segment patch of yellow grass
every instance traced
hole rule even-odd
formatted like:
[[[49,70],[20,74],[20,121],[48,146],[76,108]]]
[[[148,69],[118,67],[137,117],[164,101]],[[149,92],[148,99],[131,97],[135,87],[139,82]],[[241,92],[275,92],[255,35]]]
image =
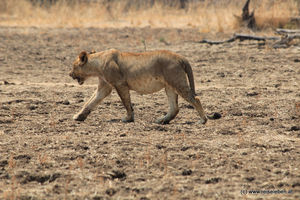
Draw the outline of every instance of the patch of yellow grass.
[[[67,1],[62,0],[51,6],[35,6],[26,0],[4,0],[4,3],[0,5],[0,26],[25,26],[48,27],[143,27],[147,26],[156,27],[197,28],[202,32],[228,32],[233,31],[240,27],[234,14],[240,16],[244,2],[237,0],[227,1],[229,0],[220,0],[213,4],[210,0],[202,1],[193,1],[189,3],[187,8],[183,9],[167,6],[158,1],[151,7],[143,9],[139,8],[130,8],[126,10],[126,2],[130,0],[106,2],[108,1],[100,1],[97,3],[83,3],[78,2],[71,5]],[[258,27],[277,27],[288,22],[291,16],[298,16],[298,5],[296,0],[272,0],[255,0],[251,2],[251,7],[255,9]]]
[[[291,17],[295,17],[299,15],[299,6],[296,0],[275,0],[274,3],[270,3],[270,0],[261,0],[261,2],[257,4],[255,10],[255,14],[256,20],[258,27],[262,28],[262,29],[271,27],[283,27],[289,22]]]

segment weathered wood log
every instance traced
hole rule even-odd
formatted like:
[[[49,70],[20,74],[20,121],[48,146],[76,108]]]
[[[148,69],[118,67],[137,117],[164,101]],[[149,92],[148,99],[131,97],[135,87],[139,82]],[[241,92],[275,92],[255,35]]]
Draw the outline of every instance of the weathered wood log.
[[[273,48],[287,48],[291,46],[292,42],[292,40],[296,39],[300,39],[300,31],[299,34],[287,34],[282,37],[281,36],[281,40],[273,44]]]
[[[226,40],[220,41],[213,41],[204,39],[200,41],[197,42],[200,43],[206,43],[211,45],[215,45],[227,43],[233,42],[237,40],[241,41],[248,40],[264,41],[269,40],[279,40],[282,38],[280,37],[268,37],[256,36],[244,34],[234,34],[233,37],[230,38]]]
[[[293,34],[300,33],[300,29],[278,29],[280,28],[276,29],[276,33],[281,34]]]
[[[280,34],[281,35],[281,39],[275,43],[273,44],[273,48],[287,48],[292,45],[292,40],[296,39],[300,39],[300,29],[276,29],[276,33]]]
[[[248,40],[253,40],[266,42],[264,41],[269,40],[277,41],[272,45],[274,49],[275,48],[287,48],[291,46],[292,44],[292,40],[296,39],[300,39],[300,32],[296,31],[288,30],[287,32],[291,32],[292,34],[285,34],[281,37],[269,37],[257,36],[242,34],[234,34],[233,37],[230,38],[226,40],[219,41],[215,41],[204,39],[200,41],[197,42],[200,43],[204,43],[212,45],[216,45],[233,42],[237,40],[241,41]],[[293,34],[295,33],[297,33],[298,34]]]

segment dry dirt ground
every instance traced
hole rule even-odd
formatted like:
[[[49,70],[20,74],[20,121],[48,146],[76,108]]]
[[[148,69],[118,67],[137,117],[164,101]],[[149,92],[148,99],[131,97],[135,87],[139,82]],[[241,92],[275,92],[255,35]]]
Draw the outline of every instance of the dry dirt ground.
[[[196,43],[200,39],[210,35],[202,35],[195,29],[153,29],[149,28],[99,29],[60,29],[14,28],[0,27],[0,199],[142,199],[300,199],[300,53],[299,45],[285,49],[272,49],[269,43],[264,45],[255,41],[237,42],[214,46]],[[207,113],[218,112],[223,116],[217,120],[211,120],[205,125],[198,124],[199,117],[189,104],[179,97],[180,111],[176,119],[167,125],[159,125],[152,122],[166,112],[168,107],[164,91],[155,94],[141,96],[134,92],[131,93],[135,111],[135,123],[123,124],[120,119],[125,115],[125,111],[115,91],[91,114],[85,122],[74,122],[72,117],[92,94],[96,87],[96,79],[92,79],[81,86],[68,76],[72,62],[81,50],[94,50],[99,51],[113,47],[125,51],[139,51],[159,49],[168,49],[186,56],[193,66],[197,92]],[[249,194],[255,189],[261,194]]]

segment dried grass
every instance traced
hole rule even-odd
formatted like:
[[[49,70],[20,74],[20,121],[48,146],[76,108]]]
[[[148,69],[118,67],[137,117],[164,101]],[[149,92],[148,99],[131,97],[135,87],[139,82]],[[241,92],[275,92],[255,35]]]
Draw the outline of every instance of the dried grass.
[[[224,32],[238,29],[240,25],[235,16],[240,16],[242,8],[244,2],[235,0],[221,0],[214,4],[211,0],[201,1],[191,1],[186,9],[180,9],[177,7],[171,7],[157,1],[152,7],[142,9],[131,6],[127,9],[128,1],[113,1],[109,3],[106,1],[100,1],[97,3],[83,3],[78,2],[71,5],[65,0],[59,1],[55,4],[51,6],[36,6],[25,0],[4,0],[4,3],[0,5],[0,25],[5,26],[15,26],[56,27],[143,27],[147,26],[156,27],[199,28],[200,32]],[[285,1],[279,0],[272,1],[270,0],[264,0],[260,1],[256,0],[251,3],[251,9],[255,9],[258,27],[277,27],[282,26],[288,22],[290,17],[298,15],[298,4],[296,0],[289,0]]]
[[[258,27],[262,28],[283,27],[287,24],[289,23],[291,17],[294,17],[299,15],[299,6],[297,1],[293,0],[277,0],[272,4],[270,0],[262,0],[262,1],[258,3],[255,9],[255,14],[256,20]]]

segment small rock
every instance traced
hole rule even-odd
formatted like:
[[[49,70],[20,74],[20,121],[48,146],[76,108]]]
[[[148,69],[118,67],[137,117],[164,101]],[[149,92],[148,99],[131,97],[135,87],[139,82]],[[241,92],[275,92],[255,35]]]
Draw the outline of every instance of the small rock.
[[[116,192],[116,190],[112,188],[110,188],[106,190],[105,193],[110,196],[113,196]]]
[[[89,150],[89,147],[87,146],[83,146],[82,149],[85,150]]]
[[[237,110],[233,110],[231,113],[232,116],[242,116],[243,114],[241,111]]]
[[[182,146],[181,151],[185,151],[189,149],[191,147],[183,147]]]
[[[14,122],[14,120],[10,119],[0,119],[0,124],[9,124]]]
[[[3,81],[2,82],[1,80],[0,85],[15,85],[15,83],[11,83],[5,80]]]
[[[250,92],[245,95],[247,96],[256,96],[260,93],[258,93],[254,91],[255,92]]]
[[[221,182],[221,178],[217,177],[218,178],[212,178],[205,181],[205,184],[214,184],[219,182],[220,180]]]
[[[34,110],[38,108],[36,105],[31,105],[27,108],[30,110]]]
[[[108,175],[110,175],[112,179],[118,179],[122,180],[126,179],[126,175],[123,171],[113,170],[111,174]]]
[[[95,196],[91,199],[94,200],[104,200],[105,198],[101,196]]]
[[[162,149],[166,148],[166,146],[159,144],[157,144],[156,147],[158,149]]]
[[[298,58],[297,58],[293,60],[295,61],[293,62],[300,62],[300,59]]]
[[[281,84],[275,84],[274,87],[277,88],[281,86]]]
[[[238,169],[240,167],[236,164],[231,165],[236,169]]]
[[[192,170],[188,169],[187,171],[186,169],[182,171],[182,175],[185,176],[191,175],[192,174]]]
[[[230,130],[222,130],[218,132],[219,134],[226,135],[236,135],[237,133]]]
[[[96,196],[91,199],[93,200],[103,200],[108,199],[103,197],[103,196]]]
[[[251,182],[255,180],[255,178],[253,177],[246,177],[245,180],[248,180],[246,181]]]
[[[124,134],[121,134],[120,137],[125,137],[126,136],[125,132]]]
[[[219,72],[216,74],[220,77],[224,78],[225,76],[224,72]]]
[[[282,149],[281,152],[285,153],[291,151],[293,149],[284,148],[286,149]]]
[[[296,182],[292,184],[293,189],[295,187],[300,187],[300,182]]]
[[[31,158],[31,156],[23,154],[13,157],[15,160],[22,160],[20,159],[30,160]]]
[[[2,109],[5,110],[9,110],[9,107],[5,106],[2,106]]]
[[[208,118],[213,120],[220,119],[222,117],[220,113],[214,112],[216,113],[214,113],[210,116],[208,116]]]
[[[140,189],[136,188],[133,188],[132,191],[136,193],[140,193]]]
[[[151,200],[149,198],[145,197],[141,197],[140,200]]]
[[[300,126],[292,126],[290,130],[291,131],[299,131],[300,130]]]
[[[4,167],[4,166],[8,165],[8,161],[7,160],[4,160],[0,161],[0,167]]]
[[[59,194],[63,191],[62,186],[61,186],[57,184],[53,186],[52,190],[55,194]]]
[[[281,183],[277,184],[277,187],[283,187],[284,185],[284,183],[280,182]]]
[[[70,105],[70,102],[67,100],[65,100],[61,103],[64,105]]]

